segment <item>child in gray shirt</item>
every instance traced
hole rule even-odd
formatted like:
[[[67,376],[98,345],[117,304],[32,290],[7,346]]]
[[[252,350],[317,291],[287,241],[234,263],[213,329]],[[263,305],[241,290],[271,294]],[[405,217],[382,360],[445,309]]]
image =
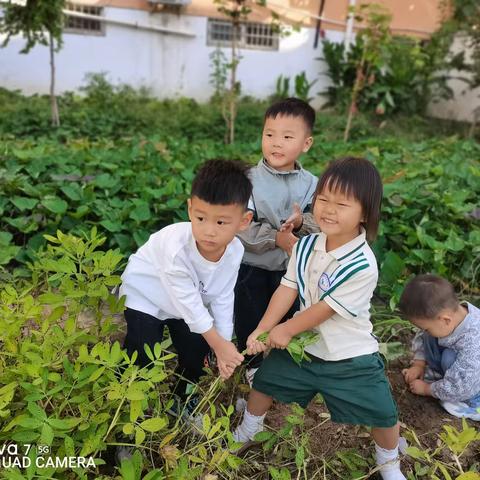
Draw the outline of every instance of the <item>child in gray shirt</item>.
[[[412,345],[414,356],[411,367],[403,371],[404,378],[410,389],[415,394],[433,397],[439,399],[442,406],[452,415],[480,421],[480,309],[470,304],[460,304],[452,285],[445,279],[432,275],[419,275],[407,284],[400,300],[399,307],[402,313],[414,324],[422,330],[415,337]]]

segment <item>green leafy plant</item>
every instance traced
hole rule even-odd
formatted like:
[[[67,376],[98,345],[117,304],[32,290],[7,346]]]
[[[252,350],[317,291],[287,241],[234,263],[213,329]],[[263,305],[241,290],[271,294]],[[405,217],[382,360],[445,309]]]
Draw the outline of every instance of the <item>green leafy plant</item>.
[[[408,437],[414,444],[407,448],[407,454],[415,460],[414,468],[417,478],[431,478],[437,480],[443,478],[446,480],[472,480],[479,478],[480,474],[474,470],[465,469],[461,462],[461,457],[468,448],[480,440],[480,432],[473,427],[469,426],[466,420],[462,418],[462,430],[458,430],[452,426],[446,424],[443,428],[444,432],[439,435],[440,445],[434,449],[423,448],[417,436],[413,430],[410,430]],[[446,460],[444,454],[446,453],[450,458]]]
[[[383,6],[376,4],[364,4],[359,7],[355,13],[358,20],[365,22],[365,27],[362,28],[358,34],[362,46],[361,55],[355,67],[356,72],[350,98],[350,104],[344,134],[344,141],[348,141],[353,117],[358,109],[358,99],[366,83],[370,81],[373,68],[382,68],[385,62],[385,53],[391,40],[391,35],[389,29],[389,24],[391,20],[391,16]]]
[[[272,464],[279,465],[284,462],[292,463],[298,472],[296,478],[302,478],[307,479],[308,475],[306,470],[310,453],[308,443],[309,439],[309,435],[304,426],[304,409],[295,404],[291,404],[291,413],[285,417],[285,425],[276,431],[264,431],[259,433],[255,436],[255,440],[262,442],[263,451],[271,452],[272,458]],[[277,468],[269,465],[268,469],[272,478],[281,479],[291,479],[291,470],[285,467]]]
[[[290,78],[286,76],[280,75],[279,76],[276,81],[276,86],[275,93],[271,97],[272,103],[289,97],[290,95]]]
[[[301,73],[295,76],[294,81],[295,92],[295,96],[309,103],[314,98],[310,96],[310,91],[313,86],[317,81],[317,79],[309,82],[306,76],[305,70],[301,72]]]
[[[374,112],[378,116],[387,117],[400,112],[407,114],[424,114],[429,103],[441,99],[450,99],[453,93],[448,84],[449,75],[445,73],[452,61],[447,58],[443,46],[434,38],[428,41],[421,41],[407,37],[392,37],[382,44],[381,61],[368,65],[368,70],[363,75],[362,86],[357,96],[357,110]],[[360,35],[346,53],[344,44],[323,40],[323,59],[327,66],[327,74],[331,83],[323,93],[327,98],[327,105],[345,108],[355,81],[357,67],[361,62],[365,41]]]
[[[306,347],[313,344],[318,340],[319,334],[312,331],[305,331],[293,337],[290,341],[286,348],[288,352],[294,361],[299,365],[304,360],[310,362],[312,361],[305,352]],[[258,336],[258,341],[265,342],[268,336],[268,333],[264,333]],[[241,354],[246,354],[246,349],[243,353]]]
[[[0,442],[14,441],[20,444],[45,445],[52,458],[81,457],[89,464],[74,469],[81,475],[92,475],[99,479],[107,450],[119,445],[131,445],[140,451],[120,466],[120,471],[129,478],[162,478],[168,474],[171,479],[196,478],[216,469],[227,471],[238,467],[240,461],[230,453],[224,441],[229,435],[233,406],[216,408],[213,393],[204,392],[200,413],[203,417],[200,442],[192,433],[193,426],[185,426],[178,418],[173,421],[166,413],[174,401],[169,386],[176,381],[169,365],[175,355],[167,351],[170,340],[155,345],[154,349],[145,348],[151,362],[147,369],[135,365],[136,351],[130,359],[121,348],[118,341],[112,342],[110,336],[119,330],[113,316],[123,311],[123,301],[109,291],[121,281],[115,272],[122,258],[118,251],[99,251],[105,239],[94,229],[82,238],[60,232],[55,236],[46,236],[49,243],[32,265],[32,283],[21,288],[19,283],[4,285],[0,293],[0,340],[2,344],[0,362]],[[54,465],[40,473],[51,478],[72,478],[68,465]],[[0,474],[4,478],[23,478],[20,468],[14,467]],[[148,466],[149,474],[142,477],[142,469]],[[34,464],[28,478],[36,473]],[[182,445],[182,455],[176,445]]]

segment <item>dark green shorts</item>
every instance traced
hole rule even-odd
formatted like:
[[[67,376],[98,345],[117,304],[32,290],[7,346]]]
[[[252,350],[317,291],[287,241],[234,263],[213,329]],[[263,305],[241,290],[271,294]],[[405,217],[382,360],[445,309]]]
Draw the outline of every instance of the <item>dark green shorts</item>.
[[[397,410],[384,369],[383,361],[378,353],[370,354],[339,361],[326,361],[313,358],[311,362],[303,361],[300,366],[296,364],[286,350],[273,349],[265,359],[254,377],[253,388],[284,403],[296,403],[305,408],[318,392],[322,395],[334,422],[387,428],[395,425],[398,419]]]

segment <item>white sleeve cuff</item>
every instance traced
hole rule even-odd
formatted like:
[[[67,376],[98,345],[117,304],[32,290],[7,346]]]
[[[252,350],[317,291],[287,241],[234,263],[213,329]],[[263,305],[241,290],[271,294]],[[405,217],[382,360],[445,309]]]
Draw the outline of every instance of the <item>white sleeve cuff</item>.
[[[197,320],[193,322],[188,322],[184,319],[187,324],[187,325],[192,333],[202,334],[206,332],[212,328],[213,324],[213,320],[210,315],[206,314],[204,317],[199,320]]]
[[[230,341],[231,341],[233,334],[233,323],[228,324],[223,324],[219,325],[215,324],[214,325],[217,331],[225,340]]]
[[[287,276],[283,276],[281,280],[280,284],[286,287],[296,290],[298,290],[298,287],[296,281],[293,281],[287,278],[285,277]]]

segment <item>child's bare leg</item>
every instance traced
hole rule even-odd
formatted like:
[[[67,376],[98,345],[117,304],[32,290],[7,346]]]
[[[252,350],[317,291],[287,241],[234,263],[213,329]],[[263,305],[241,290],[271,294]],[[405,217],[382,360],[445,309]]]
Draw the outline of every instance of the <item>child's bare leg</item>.
[[[374,440],[377,445],[384,449],[391,450],[398,446],[399,436],[399,426],[398,422],[395,426],[387,428],[372,428],[371,433]]]
[[[247,406],[247,410],[253,415],[257,416],[261,416],[265,414],[271,406],[273,401],[272,397],[271,397],[253,389],[252,389],[249,395]]]
[[[253,389],[252,389],[249,395],[247,406],[244,412],[243,419],[241,423],[233,433],[234,439],[239,442],[247,442],[253,439],[257,433],[263,430],[263,422],[266,414],[272,403],[273,399],[271,397]]]
[[[384,480],[406,480],[400,469],[400,463],[398,457],[399,427],[398,422],[395,426],[387,428],[372,428],[372,436],[375,442],[376,458],[377,465],[381,467],[379,472]]]

